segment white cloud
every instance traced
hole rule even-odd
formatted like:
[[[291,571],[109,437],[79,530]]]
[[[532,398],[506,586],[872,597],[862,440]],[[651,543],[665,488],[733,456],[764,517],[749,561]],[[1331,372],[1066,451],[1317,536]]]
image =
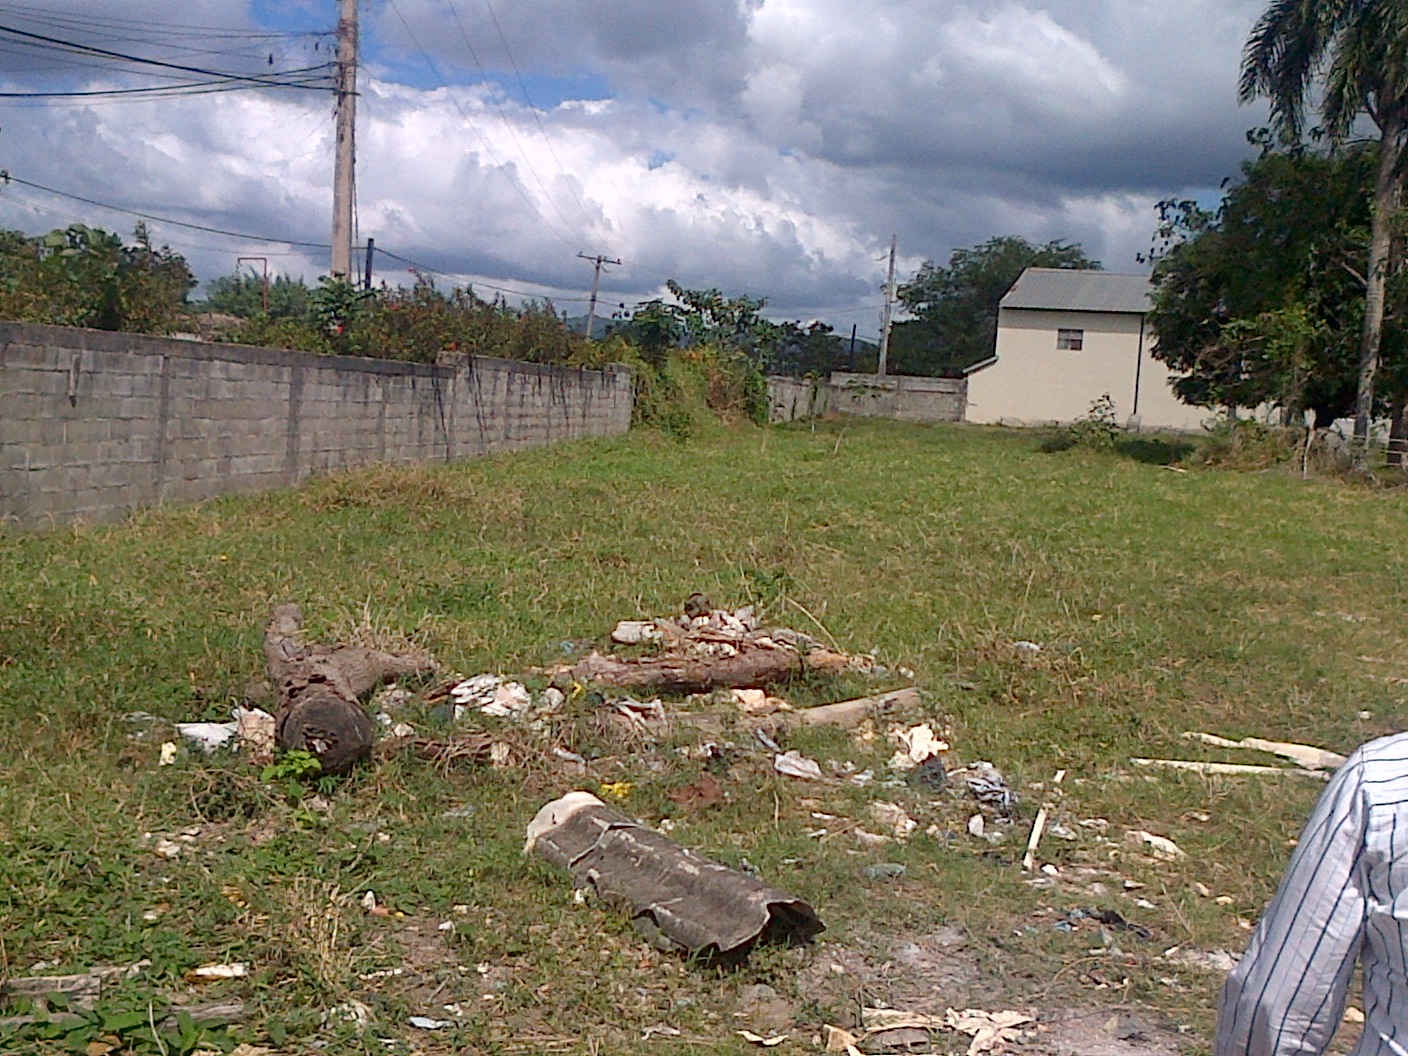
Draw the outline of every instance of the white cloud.
[[[629,262],[607,277],[607,300],[650,296],[666,278],[769,297],[785,315],[848,310],[870,325],[889,235],[897,231],[906,268],[998,234],[1078,240],[1110,267],[1128,269],[1148,241],[1154,199],[1231,176],[1245,151],[1241,133],[1262,115],[1234,105],[1238,51],[1262,0],[1191,0],[1177,5],[1144,0],[1010,0],[995,4],[932,0],[622,0],[618,2],[400,0],[371,8],[359,118],[359,224],[382,248],[447,272],[491,277],[511,286],[582,297],[591,271],[575,254],[602,252]],[[217,227],[319,243],[327,238],[331,179],[331,123],[327,96],[236,93],[134,105],[14,109],[4,124],[8,167],[17,175],[91,198]],[[0,197],[0,223],[34,225],[38,216],[70,215],[126,230],[130,219],[17,189]],[[156,226],[207,275],[225,272],[259,245]],[[201,0],[181,21],[241,23],[248,7]],[[455,87],[438,87],[395,14],[398,8]],[[277,259],[322,273],[323,252],[273,246]],[[156,18],[156,0],[124,6],[124,18]],[[583,78],[593,83],[588,98],[552,97]],[[495,80],[487,85],[466,51],[466,38]],[[523,103],[520,76],[544,105],[535,113]],[[33,81],[19,68],[4,76],[14,86]]]

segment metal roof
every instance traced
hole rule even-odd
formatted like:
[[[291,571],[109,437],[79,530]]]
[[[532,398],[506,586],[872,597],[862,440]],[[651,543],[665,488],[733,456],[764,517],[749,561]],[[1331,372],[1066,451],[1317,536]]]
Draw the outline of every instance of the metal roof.
[[[1089,311],[1144,314],[1148,311],[1152,287],[1148,276],[1110,273],[1096,270],[1057,269],[1032,267],[1026,269],[1000,301],[1001,308]]]

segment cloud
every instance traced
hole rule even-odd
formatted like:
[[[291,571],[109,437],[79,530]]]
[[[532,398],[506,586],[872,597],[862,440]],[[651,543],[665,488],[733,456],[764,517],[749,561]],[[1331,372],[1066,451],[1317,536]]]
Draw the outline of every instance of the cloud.
[[[1155,198],[1216,185],[1248,153],[1242,135],[1263,113],[1234,105],[1239,49],[1261,1],[1033,0],[986,3],[933,0],[626,0],[602,6],[554,0],[397,0],[369,11],[359,111],[359,223],[382,249],[450,274],[567,298],[583,298],[592,270],[576,253],[604,253],[627,262],[604,277],[604,300],[632,300],[657,294],[666,278],[768,298],[780,314],[810,318],[833,311],[839,327],[856,318],[872,328],[889,236],[898,232],[903,270],[999,234],[1078,240],[1109,266],[1128,270],[1148,241]],[[8,166],[17,175],[102,201],[216,227],[307,242],[326,241],[330,216],[331,126],[327,96],[245,92],[144,104],[16,108],[4,123]],[[327,267],[321,250],[234,240],[156,226],[208,276],[230,271],[235,256],[261,252],[315,277]],[[39,217],[75,216],[127,230],[132,219],[18,189],[0,197],[0,222],[32,226]],[[181,20],[250,26],[250,7],[200,0]],[[11,87],[35,83],[37,72],[19,67],[0,76]],[[158,18],[156,0],[122,8],[132,20]],[[86,18],[112,9],[94,1],[62,8]],[[597,85],[586,98],[557,95],[577,82]],[[94,70],[83,83],[119,84],[112,72]],[[317,24],[312,8],[297,12],[300,25]],[[387,259],[387,274],[403,274],[404,263]]]

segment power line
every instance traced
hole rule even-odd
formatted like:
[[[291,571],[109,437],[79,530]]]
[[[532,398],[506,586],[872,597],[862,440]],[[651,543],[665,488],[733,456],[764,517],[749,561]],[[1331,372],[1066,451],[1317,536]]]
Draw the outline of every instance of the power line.
[[[146,58],[22,30],[0,24],[0,33],[7,34],[18,38],[38,41],[61,50],[106,57],[141,65],[146,65],[227,80],[245,81],[251,84],[278,87],[298,87],[310,90],[331,91],[333,87],[282,82],[270,77],[240,74],[230,71],[222,71]]]
[[[387,1],[431,70],[446,90],[448,97],[466,123],[480,140],[492,161],[501,169],[505,168],[486,137],[465,111],[443,75],[415,34],[395,0]],[[570,248],[575,248],[574,242],[563,234],[547,220],[520,184],[509,178],[509,183],[530,208],[535,216],[561,241]]]
[[[481,288],[531,299],[550,300],[556,303],[587,303],[588,297],[550,297],[545,294],[509,288],[482,281],[469,281],[468,285],[477,288]],[[467,277],[466,273],[455,274],[432,268],[400,255],[383,249],[378,242],[377,249],[378,256],[385,256],[410,266],[419,272],[451,280],[456,280]]]
[[[150,221],[203,232],[257,242],[315,249],[330,249],[330,243],[317,243],[281,238],[275,238],[228,230],[174,219],[142,211],[129,209],[49,187],[14,176],[7,171],[0,169],[0,182],[19,185],[85,204]]]
[[[531,98],[526,84],[513,55],[494,8],[489,0],[482,0],[489,13],[508,60],[524,98],[554,162],[567,184],[587,224],[591,226],[593,220],[572,180],[559,159],[552,142],[543,123],[538,109]]]
[[[539,187],[548,203],[561,221],[573,234],[580,234],[558,206],[554,197],[542,180],[532,163],[512,123],[498,100],[491,93],[489,100],[495,108],[509,133],[526,167]],[[481,61],[468,33],[454,0],[446,0],[454,17],[458,29],[472,60],[486,83],[490,80],[487,70]]]
[[[143,211],[134,210],[59,190],[14,176],[6,171],[0,169],[0,182],[21,186],[118,213],[177,227],[259,243],[325,250],[330,249],[330,244],[251,234],[178,220]],[[500,292],[533,299],[549,299],[562,303],[587,302],[587,297],[562,297],[548,298],[544,294],[501,286],[485,282],[476,282],[472,285]],[[383,248],[379,242],[376,253],[411,266],[418,271],[452,280],[459,276],[426,265]]]
[[[0,91],[0,98],[27,99],[106,98],[141,95],[150,97],[161,98],[183,95],[193,95],[242,90],[250,90],[256,87],[240,81],[227,80],[201,81],[141,87],[137,88],[18,92]],[[289,82],[285,87],[306,87],[306,82]]]
[[[142,20],[98,17],[91,15],[65,15],[50,8],[14,3],[0,3],[0,13],[14,14],[38,23],[64,26],[68,28],[121,29],[139,30],[146,35],[163,35],[205,39],[222,36],[232,39],[283,39],[331,35],[326,29],[272,31],[252,31],[241,27],[197,25],[164,21],[158,23]]]

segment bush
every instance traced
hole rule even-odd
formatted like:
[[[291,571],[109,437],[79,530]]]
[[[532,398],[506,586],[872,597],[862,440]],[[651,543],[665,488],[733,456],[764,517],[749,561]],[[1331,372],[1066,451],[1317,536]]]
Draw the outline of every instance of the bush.
[[[1092,402],[1086,415],[1071,424],[1070,429],[1076,445],[1104,451],[1113,450],[1115,442],[1121,431],[1112,397],[1107,391]]]
[[[1210,440],[1201,450],[1201,460],[1204,464],[1236,469],[1259,469],[1295,461],[1301,447],[1303,432],[1286,427],[1272,426],[1253,419],[1241,419],[1224,415],[1209,428]]]

